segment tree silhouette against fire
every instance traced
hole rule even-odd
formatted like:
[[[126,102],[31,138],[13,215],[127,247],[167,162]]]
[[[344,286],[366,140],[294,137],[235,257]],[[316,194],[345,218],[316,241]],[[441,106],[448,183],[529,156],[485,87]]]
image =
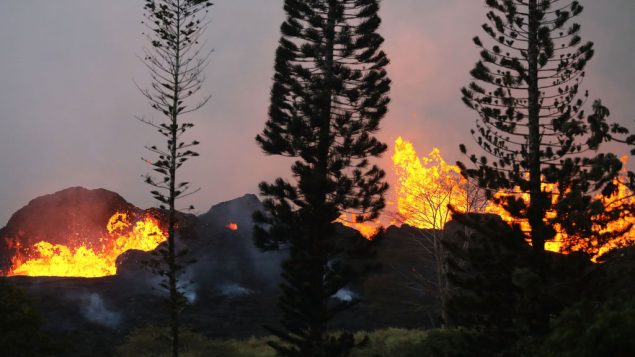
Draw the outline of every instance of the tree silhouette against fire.
[[[473,41],[481,50],[481,58],[471,72],[474,81],[462,89],[463,101],[479,114],[472,136],[487,155],[481,157],[471,154],[469,158],[475,169],[459,163],[464,175],[477,179],[488,195],[506,210],[512,217],[529,222],[528,238],[537,254],[542,255],[546,242],[552,240],[556,234],[554,227],[559,227],[569,235],[581,240],[593,237],[601,242],[624,232],[605,232],[598,238],[597,227],[619,218],[619,208],[607,211],[605,205],[595,194],[601,192],[604,197],[610,197],[617,192],[616,180],[622,167],[620,159],[612,153],[597,153],[600,146],[624,128],[606,122],[609,112],[598,100],[593,105],[592,114],[586,115],[584,109],[589,95],[580,88],[585,74],[585,66],[594,54],[593,43],[583,43],[579,35],[580,25],[571,21],[584,10],[577,0],[563,6],[558,0],[542,1],[509,1],[487,0],[489,23],[482,26],[488,38],[485,42],[476,36]],[[466,154],[466,147],[461,144],[461,151]],[[509,193],[505,195],[494,195],[501,191]],[[557,215],[548,215],[548,211],[556,211]],[[545,190],[545,184],[556,189]]]
[[[310,1],[286,0],[284,6],[287,16],[281,27],[282,36],[276,53],[274,81],[268,119],[264,131],[255,138],[266,154],[296,158],[291,170],[297,182],[291,183],[279,178],[273,183],[260,183],[266,213],[256,214],[255,240],[264,249],[274,249],[283,244],[290,247],[290,257],[284,264],[282,295],[279,302],[282,314],[282,328],[269,327],[270,331],[281,339],[282,343],[271,343],[282,356],[344,356],[356,343],[351,334],[344,333],[336,337],[328,334],[328,324],[336,314],[350,306],[355,302],[333,302],[331,297],[348,283],[348,268],[334,260],[340,252],[337,246],[333,222],[344,213],[353,213],[361,221],[374,219],[385,206],[384,195],[389,186],[384,182],[384,171],[369,163],[368,158],[380,156],[388,148],[373,136],[387,111],[390,82],[384,68],[390,61],[380,48],[384,39],[376,32],[381,21],[377,14],[379,7],[377,0],[344,0]]]
[[[598,152],[602,144],[628,132],[624,127],[606,122],[610,112],[598,100],[593,103],[591,115],[586,115],[585,110],[589,95],[581,89],[586,64],[594,56],[593,43],[582,43],[579,24],[572,22],[584,10],[578,1],[562,3],[558,0],[486,0],[488,23],[483,25],[487,40],[475,37],[474,42],[480,49],[480,59],[471,72],[474,81],[461,90],[464,103],[479,114],[472,137],[486,154],[480,157],[470,153],[471,167],[459,162],[463,176],[476,179],[491,200],[502,207],[511,217],[528,222],[529,230],[524,232],[533,249],[529,262],[519,263],[524,258],[509,256],[524,267],[515,266],[514,274],[523,271],[522,278],[514,275],[514,283],[504,287],[522,296],[521,315],[510,316],[489,309],[483,317],[500,322],[510,318],[517,325],[522,318],[530,333],[541,333],[547,331],[549,318],[548,277],[549,265],[544,255],[546,242],[553,240],[559,228],[570,237],[580,240],[594,240],[601,244],[629,230],[630,226],[614,231],[604,231],[597,229],[619,219],[630,208],[623,205],[605,205],[605,201],[618,193],[618,177],[623,165],[615,154]],[[455,271],[451,277],[455,284],[476,295],[483,286],[475,277],[486,272],[473,271],[468,275]],[[480,254],[477,258],[453,248],[454,259],[464,258],[473,262],[495,260],[495,255]],[[474,304],[461,312],[473,315]],[[461,152],[468,154],[465,145],[460,145]],[[522,284],[531,281],[531,288]],[[497,305],[493,300],[485,305]]]

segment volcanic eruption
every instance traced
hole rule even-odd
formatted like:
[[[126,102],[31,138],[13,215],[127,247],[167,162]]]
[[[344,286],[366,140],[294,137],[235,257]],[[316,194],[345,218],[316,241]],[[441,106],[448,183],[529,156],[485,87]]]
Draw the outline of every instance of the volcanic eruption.
[[[91,190],[75,187],[37,198],[15,213],[4,228],[0,229],[0,275],[17,276],[100,277],[117,274],[117,258],[128,250],[152,251],[166,240],[166,233],[157,210],[140,210],[115,193],[103,189]],[[398,180],[396,191],[396,210],[401,222],[420,229],[441,229],[450,218],[449,203],[459,210],[493,213],[500,215],[506,223],[518,223],[523,230],[528,228],[527,222],[518,221],[498,206],[483,199],[474,185],[470,185],[461,175],[457,166],[446,163],[437,148],[427,157],[419,158],[412,144],[400,137],[395,142],[393,161]],[[563,253],[578,251],[586,252],[595,260],[609,250],[633,244],[635,240],[635,219],[625,213],[621,219],[604,227],[597,227],[597,233],[627,230],[625,234],[606,242],[591,239],[583,241],[567,235],[555,227],[559,234],[545,247],[551,251]],[[336,222],[357,230],[367,239],[372,239],[386,218],[360,223],[356,215],[348,213],[341,216]],[[622,203],[635,204],[635,197],[625,184],[626,177],[622,175],[617,182],[618,194],[610,198],[597,195],[609,207]],[[233,219],[240,213],[234,212],[223,216],[226,230],[237,231],[240,225]],[[544,185],[543,190],[555,192],[556,187]],[[500,197],[510,193],[502,192],[495,194]]]
[[[419,228],[443,229],[444,224],[451,218],[448,203],[460,211],[472,211],[498,214],[508,224],[519,224],[522,230],[529,231],[529,222],[514,218],[500,206],[486,200],[478,193],[478,188],[463,178],[458,167],[445,162],[438,149],[434,149],[428,157],[419,158],[411,142],[400,137],[396,140],[393,160],[398,178],[397,199],[397,210],[403,223]],[[623,235],[614,238],[607,242],[601,242],[594,238],[584,240],[569,236],[558,226],[554,227],[557,233],[553,241],[547,242],[545,248],[550,251],[561,253],[584,252],[590,255],[594,261],[609,250],[635,244],[635,218],[627,212],[622,212],[620,218],[604,227],[594,227],[597,233],[617,231],[626,231]],[[627,186],[626,170],[614,183],[618,188],[616,196],[606,197],[598,193],[595,198],[600,199],[607,208],[617,207],[622,204],[635,204],[635,195]],[[557,187],[552,184],[542,184],[543,191],[557,193]],[[502,197],[513,193],[502,191],[496,193],[494,197]],[[558,212],[550,211],[546,217],[553,217]],[[528,194],[524,194],[523,199],[529,200]],[[627,157],[621,158],[625,166]],[[550,195],[555,199],[556,195]]]
[[[104,190],[90,190],[76,187],[37,198],[14,214],[0,234],[0,271],[5,275],[88,277],[99,277],[117,274],[117,257],[129,250],[151,251],[167,238],[158,218],[149,211],[142,211],[128,203],[117,194]]]

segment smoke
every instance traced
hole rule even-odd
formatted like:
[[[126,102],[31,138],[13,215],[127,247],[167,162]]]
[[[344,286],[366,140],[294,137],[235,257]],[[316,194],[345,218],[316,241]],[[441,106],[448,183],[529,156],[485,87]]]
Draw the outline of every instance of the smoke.
[[[183,287],[182,288],[182,293],[185,298],[189,304],[192,304],[196,302],[198,295],[196,290],[196,286],[193,284],[189,284]]]
[[[339,290],[332,297],[341,301],[350,302],[359,297],[359,295],[355,293],[348,288],[343,288]]]
[[[80,311],[86,320],[111,328],[116,328],[120,323],[122,319],[121,313],[108,309],[100,295],[96,293],[90,293],[80,297],[81,301],[81,306]]]
[[[201,286],[213,286],[216,293],[222,294],[224,282],[233,282],[248,289],[256,291],[275,291],[280,281],[280,265],[286,256],[287,252],[276,251],[270,252],[262,252],[253,244],[253,212],[263,208],[256,195],[248,194],[233,200],[216,204],[206,213],[198,216],[197,231],[200,239],[192,242],[189,249],[196,263],[191,266],[196,280]],[[237,230],[231,230],[226,227],[229,222],[237,224]]]
[[[240,284],[232,282],[227,282],[229,283],[222,284],[217,287],[221,295],[230,298],[236,298],[245,296],[249,295],[253,293],[253,291],[240,285]]]

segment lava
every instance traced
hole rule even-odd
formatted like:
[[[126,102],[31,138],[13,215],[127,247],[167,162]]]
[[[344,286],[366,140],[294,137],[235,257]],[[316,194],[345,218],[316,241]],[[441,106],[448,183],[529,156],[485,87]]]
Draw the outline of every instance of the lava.
[[[372,240],[377,234],[382,225],[379,220],[375,220],[360,222],[358,222],[358,215],[354,214],[349,214],[345,213],[336,220],[336,222],[343,224],[343,225],[356,230],[365,238],[368,240]]]
[[[593,230],[599,234],[611,232],[617,232],[627,230],[624,234],[607,242],[601,242],[595,237],[591,237],[587,239],[583,240],[568,235],[558,225],[553,226],[557,233],[553,240],[545,243],[545,249],[550,251],[563,253],[580,252],[584,252],[591,255],[593,261],[596,261],[598,257],[613,249],[635,244],[635,217],[626,213],[622,213],[621,218],[610,223],[605,227],[595,226]],[[622,204],[631,205],[635,204],[635,196],[625,183],[627,179],[626,168],[613,183],[617,186],[617,193],[611,197],[606,197],[599,194],[594,197],[600,200],[609,210]],[[486,211],[500,215],[506,222],[519,224],[522,230],[528,232],[530,228],[527,221],[515,219],[501,207],[492,204],[487,207]],[[556,193],[552,195],[555,204],[558,191],[556,186],[552,184],[542,184],[542,190],[546,192]],[[547,212],[547,219],[552,218],[556,216],[557,212],[553,210]],[[627,158],[626,156],[621,158],[625,168],[626,166]],[[507,194],[500,192],[495,195],[502,198]],[[524,193],[522,196],[524,200],[529,200],[529,195]]]
[[[117,273],[116,260],[118,256],[128,250],[138,250],[149,251],[154,249],[162,242],[166,240],[166,233],[161,229],[159,221],[147,213],[141,219],[131,222],[128,214],[117,212],[109,220],[106,227],[108,232],[105,236],[100,238],[100,244],[93,246],[85,244],[78,238],[70,238],[67,244],[54,244],[44,241],[37,242],[25,252],[21,250],[13,256],[8,276],[15,276],[19,275],[32,276],[92,277],[99,277],[113,275]]]
[[[458,167],[445,162],[438,149],[434,148],[427,157],[419,158],[411,143],[400,137],[396,140],[394,153],[392,158],[398,179],[397,198],[397,210],[402,222],[411,226],[423,229],[442,229],[446,222],[451,218],[448,204],[452,204],[457,209],[464,212],[473,210],[473,202],[470,190],[465,179],[461,175]]]
[[[398,178],[397,201],[397,210],[402,222],[418,228],[442,229],[451,215],[446,205],[451,204],[460,211],[481,211],[497,214],[506,222],[519,224],[524,231],[529,231],[528,221],[515,219],[499,205],[483,201],[476,188],[469,184],[460,174],[459,168],[444,161],[438,149],[433,149],[428,157],[419,158],[411,143],[399,137],[396,141],[393,160]],[[594,262],[601,255],[615,248],[635,244],[635,218],[624,213],[620,219],[609,224],[605,227],[595,227],[595,231],[599,233],[620,231],[631,227],[628,232],[607,242],[600,242],[594,238],[583,240],[568,236],[557,226],[553,227],[558,232],[553,241],[546,242],[545,249],[554,252],[567,253],[579,251],[589,254]],[[596,196],[607,207],[615,207],[620,204],[635,204],[635,196],[625,183],[627,179],[625,170],[615,182],[618,188],[617,194],[612,197]],[[550,184],[543,184],[542,191],[557,193],[557,186]],[[558,212],[550,211],[547,215],[547,219],[555,217]],[[502,191],[495,194],[498,198],[511,194]],[[528,194],[522,194],[525,200],[529,199]],[[622,160],[626,165],[626,156]],[[551,195],[555,200],[558,195]]]
[[[231,222],[225,226],[228,229],[232,231],[237,231],[238,229],[238,224]]]

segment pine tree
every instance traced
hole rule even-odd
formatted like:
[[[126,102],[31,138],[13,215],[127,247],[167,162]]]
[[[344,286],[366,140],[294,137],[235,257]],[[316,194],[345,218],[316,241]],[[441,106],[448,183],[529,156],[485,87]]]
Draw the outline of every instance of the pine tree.
[[[150,32],[144,34],[151,45],[150,49],[145,50],[144,62],[150,73],[151,81],[151,89],[140,89],[152,108],[161,114],[165,120],[158,123],[142,118],[138,119],[157,130],[166,140],[165,147],[150,146],[145,148],[159,158],[152,160],[146,160],[161,177],[145,175],[145,182],[156,188],[151,193],[156,200],[160,202],[160,208],[166,211],[168,236],[167,245],[159,249],[160,261],[156,263],[158,273],[165,279],[161,284],[169,293],[168,303],[170,314],[170,324],[172,355],[178,357],[179,349],[180,312],[185,302],[182,291],[183,285],[178,279],[184,268],[183,263],[176,260],[184,254],[176,251],[176,237],[177,215],[176,200],[196,192],[191,190],[188,182],[177,181],[177,171],[188,159],[199,155],[191,149],[199,142],[182,140],[184,133],[195,125],[182,121],[185,114],[198,110],[211,98],[207,97],[198,103],[190,104],[202,86],[204,77],[202,72],[208,63],[209,55],[201,54],[202,48],[198,43],[206,28],[205,18],[211,3],[199,0],[145,0],[145,25]]]
[[[485,156],[470,155],[473,169],[459,162],[464,175],[478,179],[480,186],[486,188],[490,198],[494,199],[514,218],[528,221],[530,228],[528,235],[539,263],[546,243],[556,235],[555,227],[559,227],[569,235],[584,239],[595,234],[593,227],[601,226],[619,217],[619,208],[609,212],[595,194],[600,193],[609,197],[617,191],[614,182],[622,166],[617,155],[597,152],[601,145],[618,133],[623,134],[626,129],[606,123],[610,112],[598,101],[594,102],[592,115],[586,115],[584,109],[589,95],[580,88],[587,63],[594,55],[593,43],[582,43],[579,24],[571,22],[582,13],[583,8],[578,1],[562,3],[557,0],[487,0],[489,23],[482,25],[488,40],[475,37],[474,42],[481,50],[481,58],[471,72],[474,81],[462,89],[463,101],[480,115],[472,135],[477,143],[485,152]],[[493,194],[502,190],[510,194],[493,198]],[[604,239],[622,232],[604,234]],[[547,184],[552,185],[556,190],[545,190]],[[461,152],[466,153],[465,145],[461,145]],[[558,212],[553,216],[546,214],[550,211]],[[523,199],[522,194],[528,195],[528,200]]]
[[[292,168],[294,183],[280,178],[273,183],[260,183],[266,213],[256,213],[255,241],[264,249],[274,249],[283,245],[289,247],[290,257],[283,265],[282,295],[279,303],[282,313],[282,328],[269,327],[284,343],[271,343],[282,356],[344,356],[356,344],[351,334],[330,337],[327,325],[339,312],[351,306],[352,302],[335,303],[331,297],[348,283],[350,270],[339,257],[342,251],[335,235],[333,222],[344,213],[353,213],[361,221],[376,218],[385,205],[384,194],[388,187],[384,180],[385,173],[376,166],[370,164],[368,158],[380,156],[388,148],[373,136],[387,111],[390,81],[384,68],[389,62],[381,47],[383,39],[376,31],[380,24],[378,0],[286,0],[283,6],[288,16],[281,27],[282,34],[276,55],[274,83],[272,88],[269,118],[263,133],[255,138],[266,154],[296,158]]]
[[[510,229],[498,216],[467,213],[456,215],[446,228],[443,242],[445,259],[448,268],[445,272],[447,281],[446,314],[448,326],[460,326],[479,332],[480,336],[473,344],[474,350],[470,353],[475,356],[493,356],[506,349],[526,333],[518,316],[523,311],[520,309],[523,286],[515,281],[525,265],[531,251],[524,239],[521,231]]]

